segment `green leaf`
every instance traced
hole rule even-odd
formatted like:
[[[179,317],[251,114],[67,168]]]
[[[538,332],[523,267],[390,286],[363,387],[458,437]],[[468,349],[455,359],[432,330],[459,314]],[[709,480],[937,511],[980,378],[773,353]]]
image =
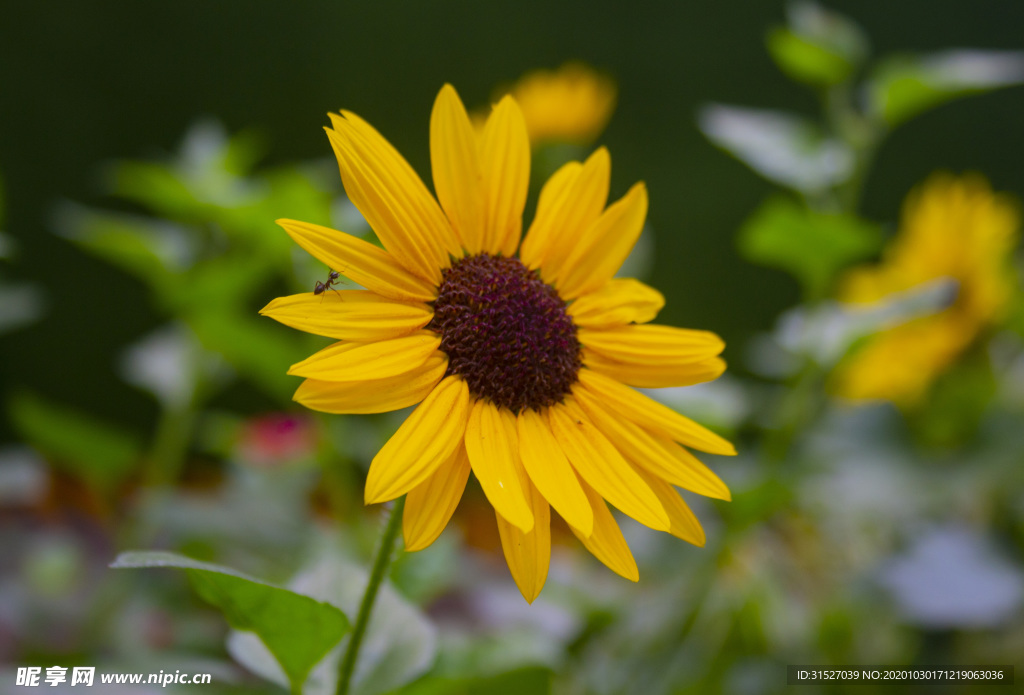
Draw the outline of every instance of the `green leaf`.
[[[868,257],[878,249],[881,243],[881,235],[876,226],[849,215],[812,212],[789,198],[777,197],[768,200],[743,224],[738,241],[740,252],[750,261],[790,272],[801,282],[808,297],[819,298],[825,295],[837,273],[851,262]]]
[[[827,86],[844,82],[853,72],[855,66],[843,57],[818,44],[804,38],[785,28],[777,28],[769,33],[766,41],[769,52],[782,71],[792,79],[816,86],[821,85]]]
[[[868,43],[861,29],[851,20],[811,2],[802,2],[791,5],[788,14],[788,26],[776,28],[769,32],[766,43],[770,54],[783,72],[793,79],[817,87],[825,87],[842,83],[849,79],[862,63],[868,52]]]
[[[437,649],[435,629],[421,612],[397,593],[388,582],[381,587],[368,625],[351,685],[351,695],[378,695],[391,692],[423,675],[434,661]],[[357,611],[368,576],[366,570],[342,557],[326,543],[320,555],[310,568],[298,574],[288,585],[292,590],[338,606],[351,613]],[[271,681],[282,682],[282,675],[259,642],[242,633],[235,633],[228,639],[228,648],[233,657],[253,672]],[[335,692],[339,658],[348,641],[344,640],[313,671],[304,689],[305,695],[330,695]]]
[[[220,609],[233,629],[255,633],[278,662],[295,691],[299,692],[310,671],[351,628],[345,614],[335,606],[261,581],[227,568],[195,560],[169,552],[123,552],[110,566],[116,568],[172,567],[185,569],[195,589],[203,599]]]
[[[1024,52],[1000,51],[957,50],[921,56],[897,56],[880,63],[867,83],[868,109],[891,126],[896,126],[930,109],[957,98],[986,92],[1003,87],[1024,83]]]
[[[11,398],[8,403],[8,410],[15,427],[29,444],[49,457],[54,465],[77,475],[100,489],[108,489],[122,480],[133,471],[140,459],[141,446],[137,437],[111,425],[79,412],[47,402],[30,393],[22,393]]]

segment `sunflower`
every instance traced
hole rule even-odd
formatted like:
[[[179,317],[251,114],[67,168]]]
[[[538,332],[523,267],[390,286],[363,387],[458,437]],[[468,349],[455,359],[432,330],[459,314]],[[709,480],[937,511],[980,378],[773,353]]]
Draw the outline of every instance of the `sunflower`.
[[[900,232],[886,250],[880,264],[855,268],[842,279],[838,298],[850,304],[870,304],[943,277],[956,282],[956,296],[947,308],[933,315],[918,318],[876,334],[839,366],[834,385],[838,394],[852,400],[888,400],[905,407],[914,407],[926,394],[933,380],[946,371],[986,328],[998,320],[1012,294],[1015,279],[1009,262],[1020,223],[1018,208],[1008,197],[994,193],[986,180],[976,173],[957,177],[937,173],[906,198]]]
[[[531,142],[534,146],[548,142],[559,142],[585,145],[594,141],[607,125],[615,106],[617,90],[614,81],[580,62],[568,62],[556,70],[536,70],[523,75],[508,91],[519,104],[524,116]]]
[[[523,597],[532,602],[544,585],[550,557],[550,507],[561,515],[583,544],[613,571],[636,582],[638,569],[607,503],[645,525],[702,546],[702,527],[673,485],[718,499],[730,499],[727,486],[688,450],[734,455],[731,443],[632,388],[688,385],[713,379],[723,373],[722,342],[714,333],[648,324],[665,303],[661,293],[635,280],[612,277],[641,233],[647,210],[647,191],[640,182],[607,208],[611,158],[603,147],[583,162],[570,162],[555,173],[541,191],[533,224],[520,245],[523,210],[529,181],[530,149],[524,116],[515,99],[507,95],[493,109],[482,132],[475,131],[455,89],[446,84],[435,101],[429,126],[435,199],[405,160],[377,131],[353,113],[331,114],[333,128],[327,129],[347,194],[369,222],[384,248],[330,228],[284,219],[278,222],[305,251],[367,289],[306,293],[275,299],[260,312],[296,329],[339,340],[292,367],[289,373],[305,378],[294,399],[312,409],[332,413],[380,413],[419,404],[371,462],[365,489],[365,502],[380,503],[406,495],[403,529],[407,551],[424,549],[438,537],[454,512],[472,471],[495,511],[506,560]]]

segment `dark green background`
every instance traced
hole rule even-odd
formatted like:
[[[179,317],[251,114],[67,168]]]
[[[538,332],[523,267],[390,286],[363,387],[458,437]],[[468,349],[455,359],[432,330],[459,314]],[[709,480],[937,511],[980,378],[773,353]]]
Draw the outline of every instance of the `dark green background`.
[[[20,240],[20,257],[8,274],[45,285],[49,307],[43,321],[2,339],[2,377],[10,390],[24,387],[114,420],[145,426],[155,412],[148,399],[116,377],[114,354],[157,324],[141,285],[52,235],[52,206],[62,199],[102,205],[98,175],[107,160],[165,155],[176,147],[184,131],[200,116],[214,116],[232,130],[255,126],[269,139],[271,162],[329,156],[325,112],[345,106],[368,118],[426,175],[430,104],[442,82],[453,82],[468,104],[484,103],[496,83],[511,81],[528,69],[580,58],[611,73],[620,85],[620,104],[603,139],[613,156],[613,194],[621,194],[634,180],[645,179],[651,192],[650,218],[658,242],[653,282],[669,296],[664,322],[716,330],[729,341],[728,358],[737,363],[746,336],[769,326],[778,312],[798,300],[795,284],[782,274],[744,264],[733,248],[735,229],[771,187],[705,142],[693,125],[695,109],[707,100],[814,111],[814,98],[779,74],[762,47],[765,29],[783,18],[782,2],[649,3],[541,2],[155,2],[77,1],[4,3],[0,28],[0,165],[7,196],[6,230]],[[866,214],[892,221],[907,190],[937,168],[984,171],[999,189],[1024,194],[1023,146],[1024,89],[1012,89],[944,106],[892,134],[867,186]],[[830,3],[863,23],[878,53],[969,47],[1020,49],[1024,35],[1024,2],[871,1]],[[279,233],[268,219],[268,233]]]

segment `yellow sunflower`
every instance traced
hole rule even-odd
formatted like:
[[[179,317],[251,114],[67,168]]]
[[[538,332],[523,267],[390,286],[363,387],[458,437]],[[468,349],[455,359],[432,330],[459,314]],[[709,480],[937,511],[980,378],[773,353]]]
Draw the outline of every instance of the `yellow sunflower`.
[[[527,73],[514,84],[508,92],[519,104],[524,116],[531,142],[535,145],[546,142],[561,142],[586,145],[594,141],[607,125],[615,106],[617,91],[614,81],[580,62],[569,62],[555,70],[537,70]]]
[[[522,216],[529,181],[530,147],[522,110],[510,95],[495,106],[482,131],[476,132],[455,90],[447,84],[435,100],[430,125],[431,162],[437,201],[399,153],[367,123],[347,110],[332,116],[333,128],[327,130],[347,193],[375,231],[385,249],[336,230],[284,219],[278,222],[303,249],[367,289],[298,294],[274,300],[260,312],[297,329],[340,340],[292,367],[289,373],[305,378],[294,398],[309,408],[332,413],[378,413],[420,404],[374,458],[365,487],[366,503],[379,503],[407,495],[403,522],[406,550],[421,550],[438,538],[456,508],[471,471],[495,510],[506,560],[524,597],[531,602],[544,586],[550,555],[550,504],[565,520],[585,546],[615,572],[636,581],[638,570],[606,501],[643,524],[702,546],[704,531],[673,485],[715,498],[730,499],[726,485],[687,449],[734,455],[731,443],[632,388],[688,385],[713,379],[723,373],[722,342],[714,333],[647,324],[665,303],[661,293],[635,280],[612,277],[639,236],[647,213],[647,192],[642,182],[606,209],[611,159],[603,147],[585,161],[566,164],[543,187],[531,227],[520,246]]]
[[[923,399],[931,383],[953,364],[984,328],[996,322],[1014,290],[1014,277],[1009,261],[1020,223],[1018,208],[1008,197],[994,193],[985,179],[978,175],[953,176],[938,173],[907,197],[900,232],[886,250],[881,264],[853,269],[842,281],[838,298],[851,304],[869,304],[942,277],[956,281],[957,295],[949,307],[935,314],[910,321],[879,333],[841,364],[834,381],[838,394],[852,400],[884,399],[908,408]]]

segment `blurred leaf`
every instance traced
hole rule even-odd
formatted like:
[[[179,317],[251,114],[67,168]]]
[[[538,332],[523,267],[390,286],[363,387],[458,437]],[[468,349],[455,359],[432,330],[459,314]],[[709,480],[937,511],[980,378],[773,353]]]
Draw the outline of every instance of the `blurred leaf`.
[[[110,189],[113,194],[125,199],[134,201],[168,219],[193,223],[202,223],[211,217],[211,206],[197,199],[194,193],[176,173],[165,164],[138,161],[116,163],[110,174]]]
[[[824,137],[814,125],[794,115],[782,112],[712,104],[702,108],[698,114],[698,127],[712,143],[729,153],[769,180],[806,193],[820,192],[846,180],[852,174],[853,157],[847,146],[837,140]]]
[[[313,666],[351,629],[345,614],[335,606],[271,585],[224,567],[194,560],[174,553],[155,551],[122,553],[110,566],[116,568],[175,567],[185,569],[195,589],[203,599],[220,609],[234,629],[255,633],[277,661],[295,690],[301,687]]]
[[[366,633],[352,680],[351,695],[378,695],[395,690],[422,675],[434,661],[437,647],[434,628],[418,609],[401,596],[386,582],[381,588]],[[338,606],[350,613],[357,611],[368,576],[366,570],[339,556],[336,550],[325,548],[315,564],[295,577],[288,585],[292,590]],[[283,683],[282,674],[259,642],[242,633],[233,633],[229,638],[228,647],[231,654],[248,669],[269,680]],[[334,693],[340,656],[347,643],[344,639],[312,672],[303,692],[307,695],[329,695]]]
[[[178,271],[191,265],[195,254],[194,245],[187,230],[168,222],[114,213],[98,213],[75,205],[64,205],[59,212],[57,223],[61,234],[91,253],[115,265],[137,277],[159,293],[167,291],[179,281]]]
[[[0,334],[16,329],[34,321],[42,314],[44,305],[43,295],[35,286],[24,284],[16,285],[0,285]]]
[[[229,139],[223,127],[214,121],[200,121],[192,126],[185,135],[178,156],[170,163],[128,161],[116,164],[111,170],[109,187],[114,194],[136,202],[167,218],[197,224],[216,222],[218,210],[252,204],[262,194],[258,182],[244,177],[262,154],[258,136],[252,133],[243,133]]]
[[[927,398],[923,400],[919,409],[912,413],[912,424],[917,435],[928,445],[950,449],[961,445],[975,434],[999,386],[986,352],[982,350],[977,350],[962,359],[932,385]]]
[[[250,174],[257,163],[261,161],[267,153],[269,146],[266,136],[258,131],[250,129],[238,132],[228,138],[222,154],[222,165],[225,171],[234,176],[246,176]]]
[[[240,373],[246,376],[272,396],[289,400],[300,380],[286,374],[288,366],[309,355],[304,348],[302,335],[258,318],[254,312],[251,318],[233,309],[198,311],[187,316],[185,320],[195,333],[203,347],[220,355]]]
[[[49,403],[32,394],[23,393],[14,396],[7,404],[11,420],[26,442],[49,457],[54,465],[63,468],[100,488],[107,488],[123,480],[139,462],[141,447],[136,436],[82,413]]]
[[[860,65],[868,53],[868,42],[859,26],[849,19],[833,11],[827,10],[814,2],[798,2],[790,5],[788,13],[788,27],[779,27],[768,33],[767,44],[770,54],[783,72],[793,79],[815,86],[829,86],[845,82]]]
[[[332,210],[337,194],[337,188],[332,188],[325,180],[319,168],[302,169],[295,167],[285,167],[268,171],[263,177],[269,188],[267,197],[261,202],[259,213],[264,221],[270,221],[270,241],[277,241],[286,248],[294,248],[292,240],[274,221],[281,218],[322,221],[327,226],[333,225]],[[360,215],[357,223],[342,230],[347,233],[360,235],[367,227]],[[338,199],[347,203],[347,199],[342,196]],[[334,169],[334,179],[338,175]]]
[[[847,215],[812,212],[789,198],[777,197],[768,200],[743,224],[738,241],[740,252],[750,261],[788,271],[800,280],[808,297],[823,297],[837,273],[851,262],[868,257],[878,249],[881,243],[881,234],[875,225]]]
[[[460,679],[434,678],[427,677],[397,691],[397,695],[520,695],[526,693],[533,695],[547,695],[551,693],[552,673],[549,669],[542,667],[528,667],[488,677]]]
[[[854,66],[842,56],[832,52],[820,45],[806,39],[785,28],[778,28],[768,33],[767,44],[770,54],[782,70],[792,79],[817,86],[821,85],[826,86],[840,83],[846,80],[854,70]]]
[[[952,99],[982,93],[1003,87],[1024,83],[1024,52],[1004,51],[955,50],[921,56],[905,56],[890,58],[877,67],[867,85],[868,106],[874,114],[894,126]]]
[[[247,298],[264,286],[273,275],[275,269],[267,259],[248,256],[237,251],[228,255],[207,259],[193,267],[181,283],[176,285],[166,298],[168,311],[175,315],[179,315],[197,311],[238,311]]]
[[[865,336],[947,308],[956,296],[956,281],[941,278],[898,293],[893,293],[882,300],[869,305],[849,305],[829,300],[811,308],[799,307],[785,312],[777,322],[773,337],[777,345],[789,353],[808,357],[823,366],[830,366],[843,356],[856,341]]]

